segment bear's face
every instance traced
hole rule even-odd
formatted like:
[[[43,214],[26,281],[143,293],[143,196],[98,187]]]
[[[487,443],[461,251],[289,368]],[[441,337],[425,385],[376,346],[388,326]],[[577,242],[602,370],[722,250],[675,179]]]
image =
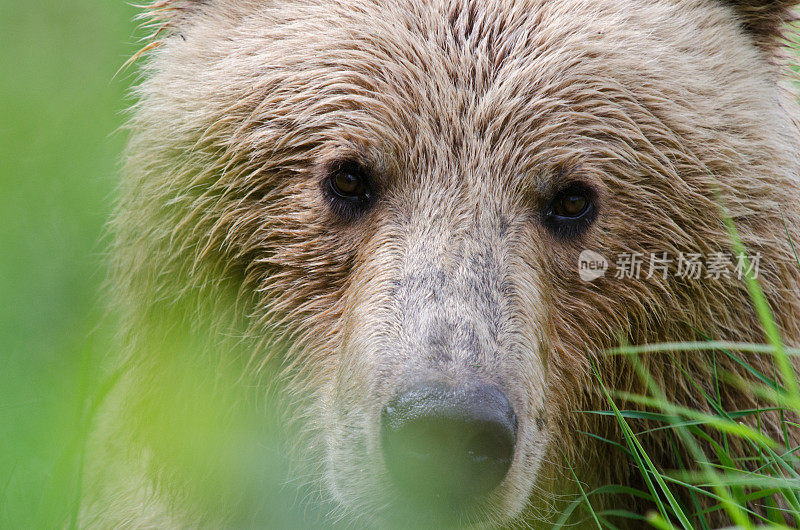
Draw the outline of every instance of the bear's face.
[[[581,253],[590,249],[609,258],[629,254],[730,251],[716,198],[721,194],[735,217],[745,219],[754,212],[752,197],[771,197],[781,170],[772,161],[789,157],[790,122],[781,114],[767,62],[726,5],[707,1],[437,1],[255,2],[221,0],[201,3],[154,56],[141,90],[131,157],[137,197],[153,198],[166,229],[151,232],[167,266],[180,268],[185,281],[208,287],[210,275],[226,271],[249,304],[250,334],[261,345],[277,335],[293,338],[287,360],[307,395],[302,407],[326,466],[321,475],[334,498],[353,515],[388,516],[426,499],[465,520],[506,521],[538,501],[545,468],[581,451],[571,414],[591,402],[599,353],[623,341],[679,340],[692,327],[735,335],[754,326],[743,287],[730,280],[690,282],[660,275],[582,280],[577,270]],[[779,208],[768,199],[759,201],[759,219],[780,218]],[[761,241],[766,237],[756,222],[742,227],[743,237]],[[629,376],[609,371],[609,384]]]

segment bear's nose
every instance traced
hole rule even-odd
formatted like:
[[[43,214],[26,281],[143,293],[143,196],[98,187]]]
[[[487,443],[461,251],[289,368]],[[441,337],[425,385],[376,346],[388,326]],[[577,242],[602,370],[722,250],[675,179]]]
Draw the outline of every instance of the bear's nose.
[[[427,383],[415,387],[393,400],[382,410],[382,448],[388,470],[396,485],[409,496],[438,503],[459,504],[488,494],[500,484],[509,470],[513,457],[517,427],[516,417],[506,396],[495,386],[482,385],[456,389],[439,383]]]

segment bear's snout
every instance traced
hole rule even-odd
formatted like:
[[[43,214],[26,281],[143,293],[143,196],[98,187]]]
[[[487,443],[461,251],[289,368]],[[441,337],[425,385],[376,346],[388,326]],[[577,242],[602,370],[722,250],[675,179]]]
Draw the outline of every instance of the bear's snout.
[[[501,483],[510,468],[514,453],[517,429],[517,419],[507,398],[497,387],[482,384],[456,388],[440,383],[424,383],[415,386],[397,397],[382,409],[381,437],[383,453],[389,474],[398,488],[413,500],[433,503],[442,508],[450,508],[487,495]]]

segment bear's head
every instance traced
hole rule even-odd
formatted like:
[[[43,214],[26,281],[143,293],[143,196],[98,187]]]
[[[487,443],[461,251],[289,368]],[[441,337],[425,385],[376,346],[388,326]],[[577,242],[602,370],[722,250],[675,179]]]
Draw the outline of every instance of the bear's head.
[[[571,476],[565,457],[582,481],[626,475],[583,431],[616,437],[600,416],[578,412],[605,407],[599,381],[611,388],[637,388],[629,365],[602,352],[617,345],[698,339],[763,340],[724,220],[728,214],[759,269],[758,275],[787,341],[798,341],[798,276],[786,236],[800,228],[797,108],[781,69],[785,62],[780,39],[791,1],[729,2],[714,0],[431,0],[270,0],[166,0],[151,10],[161,35],[151,44],[135,109],[125,185],[116,221],[115,280],[133,340],[163,312],[182,311],[185,319],[207,319],[245,345],[253,371],[274,354],[286,377],[279,393],[299,420],[312,477],[348,515],[372,522],[398,516],[499,523],[530,511],[544,518],[547,505]],[[688,369],[700,385],[710,384],[705,357],[696,353],[642,359],[673,400],[692,405],[693,393],[679,377]],[[729,399],[746,405],[753,399],[729,389]],[[133,351],[134,365],[147,366],[146,352]],[[705,266],[697,277],[686,269],[699,258]],[[711,259],[728,271],[709,275]],[[654,436],[652,455],[663,444]]]

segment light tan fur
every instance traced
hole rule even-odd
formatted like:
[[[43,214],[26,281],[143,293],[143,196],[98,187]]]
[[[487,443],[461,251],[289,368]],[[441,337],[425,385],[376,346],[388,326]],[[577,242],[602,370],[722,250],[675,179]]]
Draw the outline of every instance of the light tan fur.
[[[632,344],[698,339],[698,333],[729,341],[765,341],[744,285],[740,280],[604,279],[586,284],[576,274],[582,248],[613,256],[626,252],[712,252],[732,250],[718,203],[726,205],[749,252],[761,252],[761,281],[787,343],[800,345],[798,275],[784,227],[800,242],[800,135],[779,30],[789,17],[788,3],[702,0],[429,0],[210,0],[202,2],[164,1],[153,10],[159,41],[146,55],[131,126],[132,133],[115,229],[113,288],[126,326],[124,376],[100,440],[114,439],[113,454],[126,454],[86,512],[87,525],[182,526],[224,521],[236,506],[199,506],[192,496],[192,476],[175,470],[170,448],[149,444],[180,399],[192,400],[206,389],[168,389],[183,372],[185,355],[169,370],[151,347],[186,333],[198,342],[195,362],[245,373],[260,385],[270,356],[282,373],[275,393],[294,417],[300,467],[344,521],[379,526],[395,494],[383,468],[377,439],[380,408],[410,380],[425,375],[456,383],[478,376],[502,386],[521,420],[515,459],[507,479],[463,521],[491,525],[549,521],[572,488],[566,458],[587,484],[637,481],[629,465],[579,431],[620,439],[613,422],[577,411],[606,409],[592,365],[612,389],[642,390],[629,364],[600,354],[623,341]],[[332,213],[319,189],[327,162],[355,158],[378,176],[381,197],[363,218],[347,223]],[[550,190],[577,178],[598,190],[597,221],[577,240],[555,238],[541,223],[542,204]],[[677,367],[689,371],[704,389],[713,389],[706,353],[645,356],[648,368],[675,401],[706,408]],[[645,439],[650,456],[670,465],[668,441],[657,434]],[[422,334],[445,328],[446,353],[433,359]],[[754,408],[756,398],[729,386],[722,391],[731,408]],[[764,416],[766,431],[779,435],[777,418]],[[161,409],[166,418],[143,418],[137,411]],[[741,367],[719,356],[720,367],[739,374]],[[752,358],[753,365],[771,373],[769,358]]]

